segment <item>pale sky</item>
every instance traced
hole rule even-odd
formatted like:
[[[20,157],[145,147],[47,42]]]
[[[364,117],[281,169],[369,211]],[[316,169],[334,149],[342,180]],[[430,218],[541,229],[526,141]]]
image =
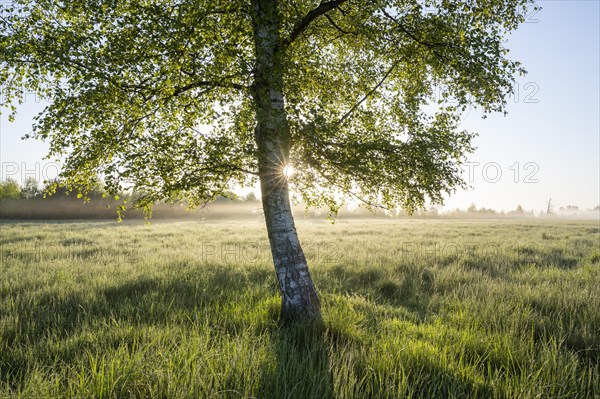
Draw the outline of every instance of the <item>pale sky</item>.
[[[528,23],[523,24],[509,39],[510,57],[520,61],[529,72],[527,76],[517,78],[518,98],[509,100],[508,115],[492,115],[483,120],[479,111],[471,111],[463,121],[463,128],[480,132],[475,142],[478,149],[470,158],[472,164],[465,168],[465,178],[470,181],[473,189],[456,193],[448,198],[445,208],[465,208],[474,202],[477,206],[509,211],[520,204],[527,210],[542,210],[550,197],[556,208],[574,204],[582,208],[592,208],[600,203],[600,9],[598,1],[567,0],[563,1],[537,1],[543,10],[528,17]],[[25,103],[19,107],[17,121],[9,124],[5,114],[0,117],[0,143],[1,179],[11,177],[23,182],[29,175],[41,180],[55,175],[56,165],[42,159],[47,151],[47,144],[31,140],[24,141],[19,138],[30,130],[34,116],[44,107],[34,96],[28,96]]]

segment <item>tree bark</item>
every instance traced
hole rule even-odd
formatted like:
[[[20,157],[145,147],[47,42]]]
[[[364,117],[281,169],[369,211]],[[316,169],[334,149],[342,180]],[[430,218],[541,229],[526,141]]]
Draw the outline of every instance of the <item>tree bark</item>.
[[[280,57],[281,31],[281,18],[277,9],[277,2],[273,0],[253,0],[253,21],[256,63],[254,75],[253,96],[257,122],[255,133],[258,150],[258,161],[263,207],[273,260],[282,298],[282,316],[286,319],[314,319],[320,317],[320,303],[308,269],[307,262],[299,241],[291,211],[287,179],[283,171],[288,162],[291,143],[289,127],[284,108],[283,83],[284,64]]]

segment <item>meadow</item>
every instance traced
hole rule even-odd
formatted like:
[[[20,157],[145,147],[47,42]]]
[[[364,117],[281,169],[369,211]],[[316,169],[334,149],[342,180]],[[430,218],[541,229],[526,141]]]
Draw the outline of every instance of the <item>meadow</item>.
[[[280,303],[265,230],[260,220],[230,221],[155,222],[148,226],[140,222],[5,222],[0,225],[0,398],[486,398],[600,398],[600,227],[598,222],[525,220],[342,220],[335,222],[297,219],[299,233],[322,301],[323,321],[314,325],[281,325],[278,314]]]

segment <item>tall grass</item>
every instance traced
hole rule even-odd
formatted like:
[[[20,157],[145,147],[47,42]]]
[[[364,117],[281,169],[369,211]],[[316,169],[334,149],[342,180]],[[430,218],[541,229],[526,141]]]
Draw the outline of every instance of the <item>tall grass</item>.
[[[279,299],[264,229],[259,221],[232,222],[140,223],[4,223],[0,225],[0,397],[7,398],[440,398],[595,398],[600,397],[600,228],[594,222],[474,221],[372,221],[300,222],[298,227],[323,304],[323,321],[310,326],[282,326],[278,319]]]

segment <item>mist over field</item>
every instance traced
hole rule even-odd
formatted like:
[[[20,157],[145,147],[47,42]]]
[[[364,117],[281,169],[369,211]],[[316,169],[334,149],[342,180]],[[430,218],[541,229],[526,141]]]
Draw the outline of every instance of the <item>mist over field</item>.
[[[326,208],[309,208],[299,203],[292,206],[295,219],[324,219],[331,216],[332,221],[344,219],[525,219],[552,220],[600,220],[600,206],[593,209],[580,209],[575,206],[553,208],[549,214],[546,210],[526,210],[519,206],[515,209],[507,211],[499,211],[485,207],[477,208],[474,204],[465,209],[444,210],[434,207],[418,210],[411,214],[400,209],[391,211],[385,209],[375,208],[370,210],[357,204],[350,206],[342,207],[336,215],[330,215]],[[123,202],[112,199],[93,199],[89,202],[70,197],[56,197],[42,198],[40,197],[28,199],[0,199],[0,220],[92,220],[96,219],[107,220],[117,220],[117,208]],[[188,209],[185,203],[156,204],[147,220],[151,222],[161,220],[262,220],[264,216],[262,205],[259,200],[250,200],[221,198],[217,201],[195,209]],[[147,216],[141,209],[129,209],[123,213],[124,220],[136,220],[143,219]]]

